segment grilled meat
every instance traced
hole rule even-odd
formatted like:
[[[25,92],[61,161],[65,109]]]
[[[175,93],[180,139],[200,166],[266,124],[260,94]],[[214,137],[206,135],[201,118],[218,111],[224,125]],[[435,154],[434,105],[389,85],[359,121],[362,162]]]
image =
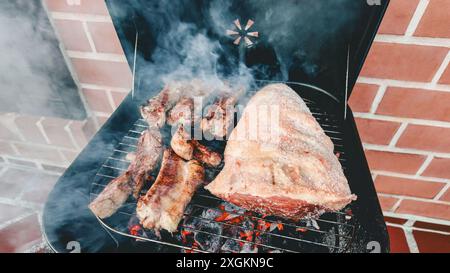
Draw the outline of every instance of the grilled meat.
[[[201,122],[201,128],[204,133],[208,134],[220,139],[227,135],[229,129],[234,123],[234,106],[237,101],[237,97],[232,95],[224,95],[215,101],[213,105],[209,107],[204,117]]]
[[[155,129],[151,129],[144,131],[138,142],[137,147],[135,154],[135,160],[130,163],[129,169],[131,172],[131,178],[130,182],[133,189],[133,196],[137,198],[142,187],[150,174],[157,166],[160,160],[163,153],[162,137],[160,131]]]
[[[209,166],[213,167],[217,167],[221,163],[222,159],[221,155],[219,153],[212,151],[208,148],[200,143],[196,140],[191,140],[191,139],[185,130],[183,125],[180,125],[172,137],[171,142],[171,146],[175,153],[183,159],[188,160],[195,159]]]
[[[269,215],[274,215],[296,220],[305,217],[317,216],[326,211],[334,211],[339,210],[356,198],[351,192],[339,161],[333,152],[334,146],[330,139],[325,134],[302,99],[290,88],[283,84],[273,84],[265,87],[252,97],[244,111],[241,119],[231,134],[225,150],[225,167],[213,181],[205,187],[213,194],[244,208]],[[252,132],[246,131],[250,128],[257,128],[267,121],[267,114],[262,111],[254,112],[255,106],[275,110],[279,113],[268,113],[278,116],[277,120],[271,121],[267,129],[275,130],[275,133],[259,132],[256,138],[251,137]],[[255,121],[259,122],[256,126],[249,124]]]
[[[109,217],[117,211],[122,205],[126,201],[133,191],[133,189],[129,183],[130,179],[130,172],[128,171],[116,178],[111,181],[89,206],[90,210],[97,216],[102,219]]]
[[[166,85],[160,93],[156,96],[148,100],[145,105],[141,106],[140,110],[141,112],[141,116],[146,120],[150,127],[156,126],[156,127],[160,128],[165,125],[166,119],[166,112],[179,100],[181,92],[178,85]]]
[[[199,185],[203,184],[204,176],[204,169],[195,159],[187,162],[177,155],[173,150],[169,148],[164,151],[161,169],[155,182],[146,194],[140,198],[137,204],[137,215],[141,223],[145,228],[149,228],[157,230],[164,229],[170,232],[176,231],[179,222],[182,218],[185,209]]]
[[[210,149],[205,146],[201,144],[196,140],[192,140],[192,143],[194,147],[193,158],[211,167],[215,167],[219,166],[222,160],[222,156],[218,153],[210,150]]]
[[[137,149],[133,159],[126,172],[111,181],[89,206],[89,207],[94,214],[101,218],[106,218],[115,213],[131,194],[136,198],[137,198],[142,187],[150,174],[157,167],[163,151],[161,135],[159,130],[154,129],[144,131],[139,140],[137,145]]]
[[[199,116],[194,113],[194,102],[193,98],[188,97],[184,97],[173,107],[168,116],[167,120],[167,124],[171,125],[172,126],[179,124],[188,124],[190,125],[195,123],[199,118]]]
[[[173,135],[170,144],[172,148],[175,152],[177,155],[186,160],[191,160],[193,157],[194,150],[194,146],[188,134],[185,130],[183,125],[179,125],[179,126]]]

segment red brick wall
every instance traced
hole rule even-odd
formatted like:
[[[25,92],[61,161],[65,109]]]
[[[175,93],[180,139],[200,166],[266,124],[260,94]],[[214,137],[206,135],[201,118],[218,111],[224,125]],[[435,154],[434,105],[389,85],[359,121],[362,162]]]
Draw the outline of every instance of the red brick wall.
[[[63,53],[69,61],[69,66],[80,91],[82,99],[87,107],[89,118],[83,121],[60,119],[37,116],[29,116],[16,113],[0,113],[0,163],[4,160],[8,163],[40,168],[60,172],[71,163],[95,132],[106,120],[124,98],[130,89],[131,83],[131,74],[105,4],[102,0],[43,0],[44,5],[47,9],[49,17],[61,42]]]
[[[350,104],[357,118],[358,128],[363,140],[369,164],[375,179],[375,183],[385,214],[392,216],[409,216],[414,215],[415,219],[423,217],[450,221],[450,65],[450,22],[448,18],[450,7],[450,0],[391,0],[391,3],[350,100]]]

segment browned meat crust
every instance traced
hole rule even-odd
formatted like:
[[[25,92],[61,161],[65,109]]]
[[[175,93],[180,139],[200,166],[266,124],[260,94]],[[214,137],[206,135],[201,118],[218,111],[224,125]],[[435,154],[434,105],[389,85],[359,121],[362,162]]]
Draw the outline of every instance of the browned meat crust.
[[[187,133],[185,130],[183,125],[180,125],[177,129],[172,137],[170,144],[172,148],[175,152],[177,155],[186,160],[191,160],[193,157],[194,150],[194,146]]]
[[[141,109],[140,109],[142,117],[146,120],[150,127],[157,126],[155,127],[161,128],[165,124],[166,120],[166,112],[179,100],[180,94],[179,89],[173,86],[166,85],[160,93],[156,96],[148,100],[145,105],[141,106]]]
[[[313,217],[324,213],[326,209],[318,205],[313,205],[301,200],[297,200],[285,197],[277,197],[263,198],[246,194],[235,193],[226,198],[229,202],[246,209],[267,215],[278,215],[297,221],[305,217]]]
[[[333,151],[334,146],[330,139],[321,128],[302,99],[290,88],[283,84],[272,84],[265,87],[250,99],[239,122],[231,134],[224,153],[225,165],[215,180],[205,187],[213,194],[240,206],[266,214],[279,216],[296,220],[305,216],[314,217],[325,211],[336,211],[341,209],[357,197],[351,193],[348,183],[341,166]],[[273,127],[266,128],[261,123],[255,124],[266,131],[254,137],[249,132],[254,124],[249,123],[259,121],[268,122],[264,111],[254,111],[255,107],[263,107],[273,109],[276,119]]]
[[[111,181],[105,188],[89,206],[90,210],[97,216],[103,219],[108,217],[115,213],[129,197],[133,190],[129,183],[130,174],[128,171]]]
[[[157,230],[164,229],[170,232],[176,231],[178,224],[182,217],[185,209],[199,185],[203,183],[204,177],[204,169],[195,159],[187,162],[174,153],[172,149],[165,149],[161,169],[155,182],[146,194],[139,199],[137,206],[137,215],[144,227]]]
[[[220,139],[226,136],[229,130],[234,123],[234,106],[237,101],[237,97],[232,95],[225,95],[216,100],[213,105],[209,107],[204,117],[201,122],[201,129],[205,134],[209,134],[215,137]]]
[[[115,213],[128,198],[131,193],[136,198],[137,198],[142,187],[147,180],[149,175],[156,167],[161,157],[163,149],[161,135],[158,130],[145,130],[139,140],[135,156],[125,173],[111,181],[89,206],[89,207],[94,214],[101,218],[106,218]]]
[[[219,153],[212,151],[208,148],[195,140],[191,140],[185,130],[183,125],[180,125],[177,130],[172,137],[171,142],[171,146],[175,153],[183,159],[188,160],[195,159],[209,166],[213,167],[217,167],[222,161],[222,157]]]
[[[196,141],[197,140],[192,140],[192,143],[195,148],[193,154],[193,158],[207,165],[212,167],[216,167],[219,166],[222,160],[222,156],[218,153],[210,150],[210,149]]]
[[[190,125],[195,123],[199,118],[194,112],[194,101],[192,98],[188,97],[184,97],[173,107],[168,116],[167,120],[167,124],[171,125],[172,126],[178,124],[183,124]]]

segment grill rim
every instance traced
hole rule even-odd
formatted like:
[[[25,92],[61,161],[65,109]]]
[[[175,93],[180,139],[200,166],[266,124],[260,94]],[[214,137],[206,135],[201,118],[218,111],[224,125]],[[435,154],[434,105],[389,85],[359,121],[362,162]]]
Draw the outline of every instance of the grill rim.
[[[102,226],[88,209],[90,185],[98,169],[112,152],[113,148],[127,132],[123,127],[123,124],[131,124],[140,117],[137,103],[129,94],[122,103],[59,179],[50,193],[43,212],[42,219],[44,236],[51,248],[58,252],[67,252],[66,246],[68,241],[79,241],[83,252],[120,252],[139,251],[129,239],[121,236],[112,240],[110,235]],[[360,224],[358,239],[355,243],[362,246],[349,251],[362,252],[366,251],[364,243],[371,241],[379,241],[382,252],[389,252],[389,238],[379,202],[375,190],[363,149],[357,130],[352,111],[348,108],[347,118],[343,124],[343,131],[348,161],[347,166],[350,177],[349,181],[352,190],[358,197],[359,207],[364,209],[353,210],[354,217],[357,217]],[[63,208],[60,204],[62,202],[74,202],[73,207],[69,210]],[[103,245],[93,246],[90,242],[94,236],[96,240],[100,240]],[[75,218],[77,222],[77,227],[65,224],[74,222]],[[80,232],[81,227],[94,233]],[[358,179],[359,183],[351,183],[354,179]],[[59,222],[54,221],[55,217],[59,218]],[[85,198],[73,198],[81,195]],[[143,250],[146,246],[139,245]],[[118,240],[120,245],[115,245]],[[79,195],[73,195],[74,191]]]

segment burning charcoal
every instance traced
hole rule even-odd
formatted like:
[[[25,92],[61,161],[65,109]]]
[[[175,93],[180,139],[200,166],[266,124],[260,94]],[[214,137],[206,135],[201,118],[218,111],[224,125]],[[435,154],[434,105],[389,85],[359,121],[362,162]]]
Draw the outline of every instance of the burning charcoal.
[[[231,212],[235,212],[239,214],[243,214],[247,211],[246,210],[242,208],[227,202],[224,202],[220,205],[223,205],[225,211]]]
[[[222,234],[222,225],[215,223],[211,223],[207,224],[206,224],[197,229],[200,231],[194,231],[194,239],[202,250],[209,252],[218,252],[221,247],[221,237],[218,235]]]
[[[202,218],[212,220],[218,217],[222,214],[221,212],[215,209],[206,209],[208,210],[204,210],[201,216]]]
[[[258,253],[258,249],[254,244],[248,243],[244,243],[240,252],[241,253]]]
[[[221,249],[222,252],[227,252],[238,253],[241,251],[241,247],[239,243],[239,241],[231,239],[227,239],[222,246]]]
[[[151,230],[146,230],[140,225],[139,220],[134,214],[130,219],[128,223],[128,233],[134,236],[146,238],[159,239],[159,235],[158,237],[157,234]]]

